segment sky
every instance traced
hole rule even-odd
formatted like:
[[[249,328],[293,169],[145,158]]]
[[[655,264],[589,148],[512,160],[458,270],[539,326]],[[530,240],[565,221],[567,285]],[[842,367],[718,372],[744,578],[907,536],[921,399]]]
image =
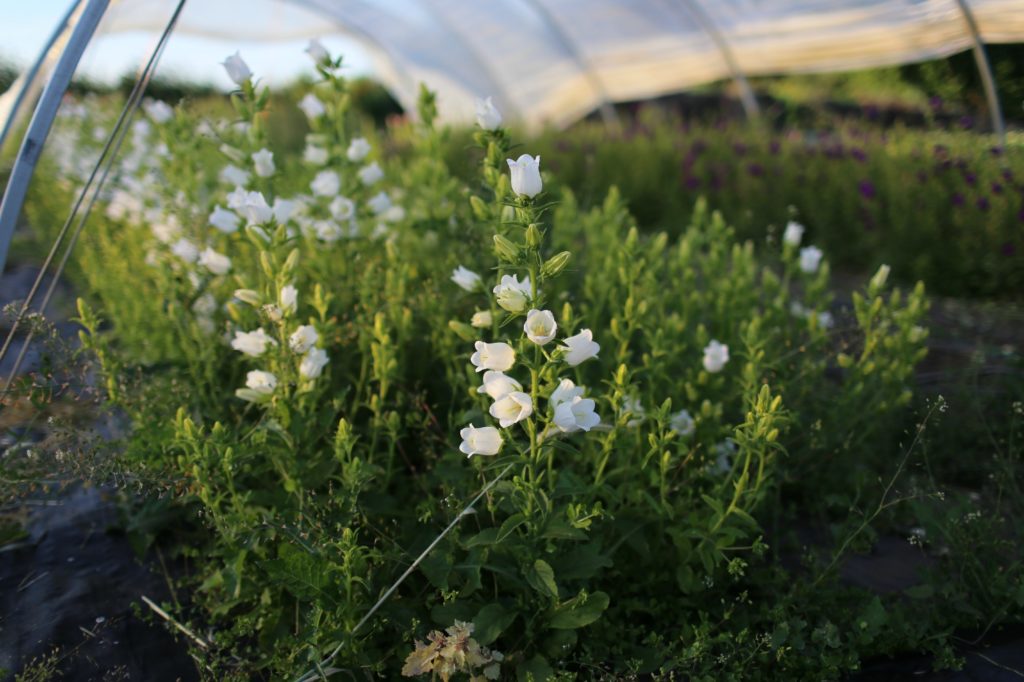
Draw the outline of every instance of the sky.
[[[158,74],[202,82],[229,89],[231,84],[219,63],[238,49],[256,75],[269,84],[282,84],[302,74],[313,75],[311,62],[303,50],[308,41],[304,38],[277,42],[241,41],[202,37],[176,32],[170,39],[159,66]],[[72,0],[0,0],[0,59],[23,69],[33,61],[70,5]],[[157,33],[135,31],[98,37],[83,56],[78,71],[101,81],[112,82],[126,72],[134,72],[148,55],[157,37]],[[332,53],[342,53],[350,67],[349,75],[366,75],[372,71],[369,55],[355,42],[343,36],[325,35],[320,38]],[[202,0],[191,0],[183,15],[183,23],[190,10],[197,11]],[[235,0],[235,6],[250,6],[249,0]]]

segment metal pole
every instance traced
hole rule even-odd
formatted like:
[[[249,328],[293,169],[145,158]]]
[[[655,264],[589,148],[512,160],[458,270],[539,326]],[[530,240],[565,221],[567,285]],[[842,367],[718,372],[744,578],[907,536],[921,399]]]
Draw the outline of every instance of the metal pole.
[[[535,10],[548,25],[559,41],[575,62],[599,98],[599,110],[605,124],[611,126],[619,126],[619,121],[618,115],[612,103],[606,87],[600,78],[595,72],[575,43],[563,29],[560,23],[544,4],[544,0],[523,0]]]
[[[67,45],[57,64],[37,106],[13,166],[0,208],[0,273],[3,272],[9,247],[28,187],[60,104],[82,55],[109,5],[109,0],[89,0],[87,5],[74,29]]]
[[[132,89],[97,162],[70,212],[14,322],[0,351],[0,362],[5,357],[12,341],[40,286],[49,266],[60,247],[72,222],[78,219],[70,240],[52,278],[38,310],[40,314],[44,314],[70,256],[109,174],[129,128],[128,124],[135,112],[154,73],[160,58],[183,10],[186,0],[178,0],[177,6],[168,21],[148,60],[141,66]],[[0,401],[5,397],[30,346],[35,331],[29,330],[0,395]],[[92,195],[82,214],[77,213],[90,190]],[[97,182],[93,183],[102,167],[102,172]]]
[[[73,0],[69,9],[58,24],[39,54],[36,60],[22,76],[23,81],[12,104],[3,128],[0,132],[0,150],[2,150],[5,142],[18,117],[19,112],[28,94],[33,87],[41,67],[59,38],[65,31],[74,13],[81,4],[82,0]]]
[[[993,129],[999,138],[1001,147],[1006,145],[1006,130],[999,99],[989,61],[973,14],[966,0],[956,0],[972,37],[974,58],[981,77],[991,118]]]
[[[741,102],[748,119],[757,119],[760,115],[760,109],[753,91],[744,73],[739,67],[728,43],[707,14],[703,10],[694,0],[681,0],[715,44],[721,53],[739,90]]]

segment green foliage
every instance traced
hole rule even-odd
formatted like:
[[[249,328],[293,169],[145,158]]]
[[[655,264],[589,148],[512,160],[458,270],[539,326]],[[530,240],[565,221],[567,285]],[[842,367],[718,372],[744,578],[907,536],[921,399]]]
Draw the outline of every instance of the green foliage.
[[[871,656],[922,650],[953,663],[952,633],[1021,618],[1021,570],[1002,511],[987,525],[956,521],[959,505],[938,506],[939,477],[902,489],[926,445],[923,426],[907,448],[894,447],[914,415],[913,370],[924,355],[925,287],[893,288],[886,266],[855,294],[848,310],[831,305],[830,265],[791,237],[763,242],[747,217],[737,231],[711,201],[698,200],[662,231],[640,230],[623,197],[630,191],[665,192],[667,129],[631,140],[633,154],[654,160],[615,171],[629,189],[595,193],[623,142],[603,139],[592,187],[576,192],[588,155],[543,177],[547,191],[527,192],[506,173],[514,141],[507,129],[475,130],[474,181],[462,184],[444,160],[456,137],[435,125],[435,98],[423,91],[418,121],[387,140],[410,151],[390,160],[360,138],[340,60],[325,60],[311,89],[324,109],[310,118],[302,156],[275,148],[274,171],[258,175],[252,159],[269,145],[269,93],[246,80],[232,96],[232,120],[205,123],[187,106],[135,135],[119,180],[79,247],[79,269],[91,299],[80,304],[83,345],[96,356],[108,400],[132,420],[122,462],[150,494],[128,527],[140,551],[167,532],[194,570],[182,580],[193,600],[166,610],[206,640],[193,651],[209,679],[314,679],[330,670],[363,676],[482,674],[531,679],[664,674],[697,679],[815,679],[840,677]],[[882,528],[902,528],[905,513],[952,550],[930,579],[900,595],[873,595],[838,581],[841,564]],[[481,381],[487,354],[515,353],[503,371],[518,387],[494,396]],[[743,194],[765,220],[781,219],[790,198]],[[796,531],[813,526],[829,535],[821,547],[805,550]],[[63,124],[83,132],[96,122],[89,111]],[[63,191],[77,183],[75,168],[59,161]],[[512,414],[498,404],[513,394],[531,409]],[[237,224],[214,226],[229,196]],[[928,601],[937,593],[958,605],[951,613]],[[814,240],[842,239],[811,223]],[[1019,438],[1002,449],[1011,460],[1020,456]],[[476,443],[473,428],[500,439]],[[1003,567],[995,581],[983,562]],[[1011,489],[1015,468],[999,482]]]

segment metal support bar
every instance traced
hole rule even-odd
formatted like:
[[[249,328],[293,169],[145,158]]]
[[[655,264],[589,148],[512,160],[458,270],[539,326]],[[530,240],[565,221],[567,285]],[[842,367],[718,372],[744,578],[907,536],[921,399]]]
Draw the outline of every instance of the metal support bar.
[[[575,43],[562,27],[560,22],[548,9],[542,0],[522,0],[537,12],[552,31],[563,47],[570,55],[592,88],[599,98],[599,111],[605,124],[611,126],[619,126],[619,117],[612,103],[606,87]]]
[[[754,120],[760,116],[760,109],[753,91],[744,73],[740,68],[728,43],[710,18],[694,0],[680,0],[687,8],[718,48],[731,73],[732,77],[738,88],[742,105],[748,119]]]
[[[994,132],[998,135],[1001,147],[1006,145],[1006,130],[999,99],[989,61],[974,17],[967,0],[956,0],[972,38],[974,58],[983,84]]]
[[[129,129],[129,125],[155,72],[158,63],[185,6],[186,0],[178,0],[176,7],[154,47],[148,60],[141,65],[136,77],[136,81],[89,177],[84,185],[32,286],[0,350],[0,362],[4,359],[24,317],[28,311],[57,252],[67,236],[72,223],[76,223],[62,257],[53,274],[49,285],[38,308],[38,312],[45,315],[49,302],[94,206],[114,165],[117,155]],[[0,393],[0,402],[6,396],[31,344],[35,330],[29,330],[7,378],[6,383]],[[80,214],[80,209],[90,193],[87,204]]]
[[[111,0],[89,0],[70,38],[38,103],[15,161],[0,206],[0,273],[3,272],[10,243],[31,179],[61,102],[79,62]]]
[[[27,96],[34,86],[41,68],[59,38],[63,35],[76,11],[81,4],[82,0],[73,0],[67,12],[62,18],[40,52],[36,60],[21,76],[22,83],[14,99],[0,135],[0,149],[1,151],[11,130],[19,117],[20,110]]]

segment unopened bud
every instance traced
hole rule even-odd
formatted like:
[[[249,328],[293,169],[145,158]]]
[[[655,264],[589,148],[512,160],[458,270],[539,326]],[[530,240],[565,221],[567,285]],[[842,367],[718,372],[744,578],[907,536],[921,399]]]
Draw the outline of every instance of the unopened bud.
[[[536,224],[531,223],[526,230],[526,242],[529,247],[535,249],[539,247],[542,239],[540,231]]]
[[[470,325],[452,319],[448,324],[450,329],[464,341],[471,341],[476,340],[478,336],[474,329]]]
[[[571,257],[571,252],[564,251],[557,254],[548,260],[543,264],[541,272],[544,277],[552,277],[556,276],[562,272],[568,263]]]
[[[233,297],[255,307],[261,305],[261,299],[259,294],[255,290],[249,289],[238,289],[233,292]]]
[[[519,247],[508,239],[501,235],[494,235],[495,250],[500,259],[510,262],[517,262],[519,255]]]

